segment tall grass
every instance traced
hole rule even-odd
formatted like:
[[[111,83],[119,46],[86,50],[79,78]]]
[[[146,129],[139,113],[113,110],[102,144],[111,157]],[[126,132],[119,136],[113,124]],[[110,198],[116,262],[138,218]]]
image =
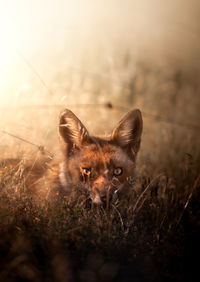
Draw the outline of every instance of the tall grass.
[[[89,72],[66,69],[62,77],[55,77],[55,84],[62,84],[68,93],[68,99],[62,98],[63,91],[50,98],[48,94],[37,101],[52,105],[52,108],[8,108],[2,111],[3,128],[36,144],[43,145],[54,154],[54,160],[59,159],[59,145],[57,133],[58,114],[61,108],[78,103],[94,104],[108,102],[128,108],[140,107],[144,114],[144,131],[141,149],[138,158],[136,180],[129,197],[115,205],[108,205],[103,208],[94,207],[81,191],[75,191],[69,198],[65,198],[52,207],[48,202],[38,205],[37,200],[27,192],[26,181],[30,172],[27,164],[36,162],[46,157],[28,144],[5,135],[1,135],[0,202],[0,281],[188,281],[193,274],[198,274],[198,264],[194,255],[198,254],[199,218],[200,157],[198,124],[200,120],[198,95],[200,87],[196,74],[183,72],[179,70],[154,68],[141,63],[133,64],[129,54],[125,54],[101,75],[93,75]],[[82,107],[69,106],[80,118],[92,134],[108,134],[123,114],[123,109],[116,108]],[[69,88],[69,77],[73,88]],[[163,121],[155,117],[162,116]],[[54,107],[55,103],[62,105]]]

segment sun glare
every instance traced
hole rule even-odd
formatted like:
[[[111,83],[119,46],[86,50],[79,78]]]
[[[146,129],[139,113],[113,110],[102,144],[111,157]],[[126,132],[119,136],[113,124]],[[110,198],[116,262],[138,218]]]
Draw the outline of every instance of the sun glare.
[[[5,16],[7,15],[4,15],[0,14],[0,41],[1,39],[0,48],[0,94],[1,102],[2,104],[2,99],[5,98],[5,91],[6,85],[10,84],[9,83],[9,80],[12,79],[11,74],[14,70],[16,66],[17,58],[16,52],[13,46],[18,46],[20,39],[21,35],[20,34],[15,27],[15,26],[12,21]]]
[[[37,54],[42,58],[42,64],[45,60],[43,55],[50,50],[53,51],[56,44],[62,46],[64,39],[70,41],[69,37],[73,35],[75,30],[77,36],[77,30],[82,28],[83,19],[82,10],[88,10],[85,4],[80,1],[76,3],[69,1],[61,1],[58,5],[51,1],[43,2],[38,0],[34,1],[19,0],[19,1],[9,1],[0,1],[0,103],[5,102],[12,99],[13,92],[17,91],[15,82],[18,80],[19,88],[23,82],[24,77],[22,73],[24,67],[24,63],[19,53],[23,55],[27,60]],[[84,25],[85,27],[89,15],[86,12]]]

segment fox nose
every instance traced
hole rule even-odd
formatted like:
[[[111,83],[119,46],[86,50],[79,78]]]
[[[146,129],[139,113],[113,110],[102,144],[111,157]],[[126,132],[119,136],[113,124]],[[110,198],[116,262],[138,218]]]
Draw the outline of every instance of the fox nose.
[[[94,182],[92,188],[93,199],[93,203],[98,204],[102,204],[110,200],[111,194],[110,187],[110,183],[106,176],[100,175]]]
[[[110,194],[108,190],[106,189],[101,189],[101,190],[97,188],[94,190],[93,197],[93,203],[98,204],[98,205],[101,204],[105,203],[108,199],[109,201],[110,195]]]
[[[93,199],[94,200],[92,200],[94,204],[99,205],[103,204],[103,203],[100,198],[99,194],[96,194]]]
[[[101,196],[98,194],[97,193],[93,199],[93,203],[99,205],[105,204],[108,200],[109,202],[111,198],[110,196],[108,197],[107,195]]]
[[[107,189],[103,191],[97,191],[96,189],[96,191],[93,198],[93,203],[100,205],[98,204],[104,204],[108,202],[112,199],[112,195],[111,191],[108,190],[110,189]]]

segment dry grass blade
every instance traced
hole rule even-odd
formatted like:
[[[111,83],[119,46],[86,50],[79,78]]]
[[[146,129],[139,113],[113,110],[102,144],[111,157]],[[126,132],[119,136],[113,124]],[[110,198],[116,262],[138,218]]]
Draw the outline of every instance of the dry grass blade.
[[[115,205],[112,205],[113,208],[117,213],[119,217],[121,226],[122,232],[125,233],[124,223],[121,215],[119,211]]]
[[[196,189],[200,184],[200,174],[195,181],[193,186],[191,190],[192,190],[190,194],[189,194],[187,199],[185,203],[182,211],[181,214],[178,219],[176,224],[176,228],[179,225],[184,213],[188,206],[191,200],[193,195],[194,195]]]
[[[137,200],[132,210],[133,212],[133,214],[136,210],[138,206],[138,205],[142,198],[154,182],[162,176],[164,174],[160,174],[153,179],[151,181],[140,195]],[[139,209],[143,206],[141,205],[140,205]],[[141,202],[144,203],[144,202],[145,201]]]

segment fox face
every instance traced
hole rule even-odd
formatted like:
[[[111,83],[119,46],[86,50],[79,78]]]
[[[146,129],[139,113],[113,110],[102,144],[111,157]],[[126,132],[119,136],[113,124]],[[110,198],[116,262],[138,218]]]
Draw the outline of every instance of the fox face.
[[[106,201],[109,200],[115,201],[123,192],[130,188],[131,184],[130,183],[134,176],[136,157],[140,147],[142,128],[142,118],[140,110],[135,110],[128,112],[114,129],[110,137],[106,138],[103,138],[91,136],[86,128],[82,123],[71,111],[66,109],[60,114],[59,131],[64,160],[60,167],[59,179],[63,189],[69,190],[74,186],[87,191],[94,204],[101,204]]]

